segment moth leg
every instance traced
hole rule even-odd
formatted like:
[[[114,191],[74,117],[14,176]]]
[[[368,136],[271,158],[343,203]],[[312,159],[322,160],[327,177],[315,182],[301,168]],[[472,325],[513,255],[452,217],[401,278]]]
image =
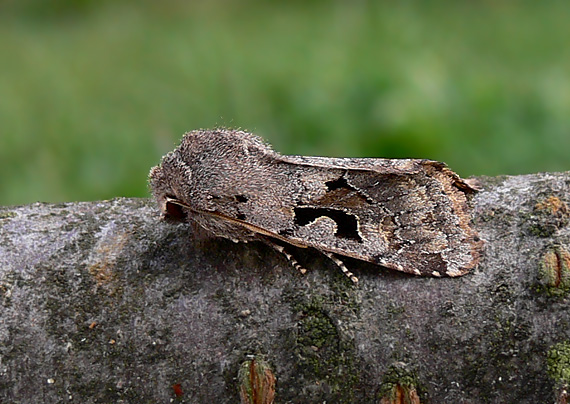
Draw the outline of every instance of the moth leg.
[[[286,257],[290,264],[294,267],[302,274],[306,274],[307,270],[307,269],[300,265],[293,255],[292,255],[282,246],[271,241],[266,239],[265,242],[267,244]]]
[[[331,253],[325,251],[321,251],[324,255],[331,259],[341,270],[350,280],[356,284],[357,282],[358,284],[358,278],[352,273],[347,269],[345,265],[341,260]]]

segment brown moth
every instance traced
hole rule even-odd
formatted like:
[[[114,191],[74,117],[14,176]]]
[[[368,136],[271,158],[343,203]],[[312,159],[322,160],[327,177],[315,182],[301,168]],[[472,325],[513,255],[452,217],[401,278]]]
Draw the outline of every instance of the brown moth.
[[[289,244],[298,247],[311,247],[330,257],[355,283],[357,278],[347,270],[338,256],[346,256],[416,275],[431,276],[459,276],[465,274],[478,263],[482,243],[470,223],[470,212],[466,195],[475,190],[441,162],[416,159],[341,158],[282,156],[252,133],[223,129],[194,131],[186,134],[178,148],[163,157],[161,164],[150,171],[150,186],[162,213],[167,218],[194,222],[212,235],[243,242],[260,239],[285,254],[296,267],[304,271],[284,247]]]

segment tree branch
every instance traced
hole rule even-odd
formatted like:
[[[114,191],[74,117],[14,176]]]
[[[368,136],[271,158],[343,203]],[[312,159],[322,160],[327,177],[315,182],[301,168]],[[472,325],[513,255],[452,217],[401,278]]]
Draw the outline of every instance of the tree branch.
[[[356,287],[330,261],[312,251],[293,250],[309,273],[301,276],[280,254],[262,244],[235,244],[229,241],[198,239],[190,227],[162,222],[151,200],[135,199],[59,204],[39,204],[0,208],[0,402],[90,403],[125,402],[236,403],[251,393],[252,384],[275,379],[275,403],[395,402],[407,394],[411,402],[452,403],[562,403],[570,372],[570,230],[569,223],[570,172],[480,179],[483,190],[473,197],[474,223],[486,245],[479,268],[460,278],[425,278],[410,276],[352,260],[345,262],[361,281]],[[258,397],[273,397],[266,385]]]

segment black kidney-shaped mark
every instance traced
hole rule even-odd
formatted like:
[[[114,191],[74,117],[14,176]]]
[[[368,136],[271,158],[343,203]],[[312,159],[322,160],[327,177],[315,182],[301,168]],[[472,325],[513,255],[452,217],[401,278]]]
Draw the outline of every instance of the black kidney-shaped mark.
[[[351,239],[362,243],[362,239],[357,230],[357,218],[353,215],[347,213],[341,210],[326,208],[304,207],[294,207],[295,219],[295,224],[301,226],[307,225],[320,217],[325,216],[335,221],[337,225],[337,229],[335,233],[335,237]]]

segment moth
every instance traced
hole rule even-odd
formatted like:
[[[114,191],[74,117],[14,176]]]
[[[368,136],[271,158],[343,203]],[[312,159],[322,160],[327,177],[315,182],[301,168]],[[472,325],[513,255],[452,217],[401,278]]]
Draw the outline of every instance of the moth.
[[[186,134],[177,148],[163,157],[160,165],[152,168],[149,178],[150,186],[164,218],[194,223],[213,236],[228,238],[236,242],[262,241],[284,254],[301,272],[305,271],[287,250],[288,245],[304,248],[314,248],[332,259],[353,282],[359,281],[344,265],[340,257],[349,257],[407,273],[423,276],[461,276],[476,266],[481,252],[482,242],[471,224],[468,195],[476,190],[441,162],[419,159],[343,158],[292,156],[278,154],[258,136],[239,130],[218,129],[193,131]]]

